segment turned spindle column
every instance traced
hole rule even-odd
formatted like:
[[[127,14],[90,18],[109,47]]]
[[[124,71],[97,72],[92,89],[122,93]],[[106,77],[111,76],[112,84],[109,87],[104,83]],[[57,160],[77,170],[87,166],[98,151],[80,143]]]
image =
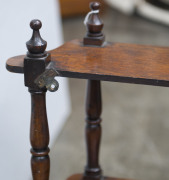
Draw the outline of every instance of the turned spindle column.
[[[83,180],[103,180],[102,171],[99,164],[99,152],[101,137],[101,119],[100,117],[102,108],[101,93],[101,82],[97,80],[88,80],[87,88],[86,105],[86,124],[85,133],[86,139],[87,159],[87,163],[83,177]],[[84,47],[85,46],[97,46],[102,46],[104,43],[105,37],[103,33],[102,34],[103,24],[99,16],[100,3],[96,2],[91,2],[93,3],[90,3],[91,12],[86,16],[85,23],[87,29],[87,33],[83,40]]]
[[[31,119],[30,136],[30,140],[32,148],[31,151],[32,155],[31,162],[32,175],[34,180],[49,180],[50,163],[50,159],[48,155],[49,151],[48,145],[49,143],[49,134],[47,117],[46,110],[46,102],[45,98],[46,94],[46,91],[41,91],[30,89],[29,90],[30,94],[31,92]]]
[[[102,107],[101,96],[101,92],[100,81],[92,80],[88,80],[87,88],[86,107],[86,115],[87,113],[86,122],[86,127],[85,132],[86,136],[87,156],[87,164],[85,169],[84,178],[82,179],[87,180],[93,180],[93,178],[99,180],[101,180],[102,176],[102,171],[99,164],[99,151],[101,136],[101,118],[100,118]]]
[[[41,88],[35,83],[37,78],[45,71],[47,65],[50,61],[50,54],[45,51],[47,44],[47,42],[42,39],[40,35],[39,30],[43,24],[38,20],[34,20],[30,22],[30,26],[33,30],[33,34],[31,39],[26,43],[28,51],[26,56],[24,59],[24,70],[25,86],[27,86],[31,95],[31,118],[30,137],[32,158],[31,159],[31,165],[33,180],[49,180],[50,162],[49,155],[48,157],[49,150],[48,146],[49,142],[49,133],[47,116],[46,109],[46,93],[47,89],[45,87]]]

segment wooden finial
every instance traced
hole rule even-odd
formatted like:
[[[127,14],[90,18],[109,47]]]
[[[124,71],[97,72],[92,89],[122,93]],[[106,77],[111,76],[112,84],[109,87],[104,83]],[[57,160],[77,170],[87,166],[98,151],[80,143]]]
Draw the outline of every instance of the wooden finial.
[[[33,89],[43,89],[38,86],[40,85],[36,83],[35,80],[41,75],[45,72],[47,66],[51,60],[51,58],[50,53],[46,52],[45,50],[47,46],[47,42],[41,38],[39,31],[39,30],[42,26],[42,24],[40,20],[35,19],[30,22],[30,26],[33,30],[33,33],[31,38],[26,44],[28,50],[27,54],[24,59],[24,68],[25,86],[26,86]]]
[[[85,37],[84,38],[84,42],[83,40],[84,45],[89,45],[102,46],[105,40],[105,37],[102,32],[103,26],[104,26],[99,16],[100,4],[101,3],[95,2],[91,2],[90,4],[91,12],[87,13],[89,14],[87,15],[84,23],[85,23],[87,29],[87,33]]]
[[[27,42],[26,43],[27,48],[29,53],[28,52],[28,56],[29,54],[34,55],[40,54],[43,55],[45,54],[45,50],[47,46],[47,42],[41,38],[39,31],[39,30],[42,26],[42,24],[40,20],[34,19],[36,20],[32,20],[30,23],[30,27],[33,29],[33,33],[31,39]]]

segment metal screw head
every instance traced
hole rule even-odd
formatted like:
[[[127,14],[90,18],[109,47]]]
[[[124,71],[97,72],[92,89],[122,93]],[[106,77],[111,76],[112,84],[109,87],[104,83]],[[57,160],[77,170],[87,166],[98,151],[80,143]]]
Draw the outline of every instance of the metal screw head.
[[[54,78],[53,81],[46,85],[46,87],[50,92],[54,92],[58,90],[59,86],[58,80],[57,82]]]

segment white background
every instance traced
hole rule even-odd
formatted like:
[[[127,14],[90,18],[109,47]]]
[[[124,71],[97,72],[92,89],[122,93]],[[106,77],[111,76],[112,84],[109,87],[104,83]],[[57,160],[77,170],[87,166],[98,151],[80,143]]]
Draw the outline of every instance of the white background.
[[[30,116],[30,96],[24,84],[23,74],[16,74],[8,72],[7,71],[4,64],[9,57],[27,53],[25,42],[31,38],[32,32],[29,26],[30,21],[33,19],[40,19],[42,22],[41,36],[48,42],[48,50],[55,48],[62,43],[62,31],[58,4],[56,0],[0,0],[0,74],[0,149],[1,158],[0,163],[0,179],[7,180],[26,180],[31,179],[30,162],[30,152],[29,154],[30,147],[29,138]],[[60,88],[58,92],[53,93],[47,92],[47,108],[51,138],[50,148],[54,145],[56,138],[70,111],[68,88],[66,79],[58,78],[60,84]]]

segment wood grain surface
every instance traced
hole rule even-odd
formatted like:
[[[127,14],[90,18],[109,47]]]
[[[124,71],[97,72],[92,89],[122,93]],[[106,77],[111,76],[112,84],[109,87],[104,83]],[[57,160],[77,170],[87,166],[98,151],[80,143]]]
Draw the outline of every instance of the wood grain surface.
[[[73,40],[66,43],[62,46],[54,50],[50,51],[52,57],[52,61],[53,65],[62,77],[81,78],[85,79],[100,80],[122,82],[153,85],[160,86],[169,86],[169,47],[158,47],[154,46],[140,45],[120,43],[107,43],[107,45],[103,47],[95,47],[83,46],[81,40]],[[7,69],[12,72],[21,73],[23,72],[23,56],[19,56],[9,59],[7,62]]]
[[[22,56],[16,56],[11,58],[7,60],[6,67],[8,71],[16,73],[24,73],[23,66],[24,68],[24,59],[25,55],[20,55]]]

